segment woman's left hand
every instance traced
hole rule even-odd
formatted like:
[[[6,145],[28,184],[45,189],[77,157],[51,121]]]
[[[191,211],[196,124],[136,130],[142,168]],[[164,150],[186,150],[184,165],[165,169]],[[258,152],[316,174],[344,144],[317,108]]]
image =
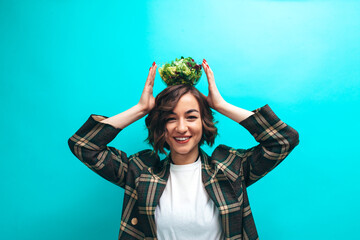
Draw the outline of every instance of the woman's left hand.
[[[208,104],[209,102],[210,107],[218,111],[221,106],[226,103],[224,99],[222,97],[215,83],[214,75],[213,72],[209,66],[205,59],[204,58],[202,65],[207,77],[208,83],[208,96],[206,97]]]

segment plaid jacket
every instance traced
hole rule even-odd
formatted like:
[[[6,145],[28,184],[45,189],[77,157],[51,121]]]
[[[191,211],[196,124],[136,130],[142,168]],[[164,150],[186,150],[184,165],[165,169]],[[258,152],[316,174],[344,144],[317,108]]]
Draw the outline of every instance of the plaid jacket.
[[[239,123],[249,131],[259,144],[249,149],[236,149],[220,144],[209,157],[200,147],[202,167],[202,179],[205,189],[219,210],[224,235],[226,240],[245,239],[259,239],[250,207],[246,188],[264,176],[286,158],[299,142],[298,132],[280,120],[267,104],[252,112],[256,113]],[[151,154],[151,150],[143,150],[128,157],[124,152],[113,147],[107,146],[117,135],[121,130],[100,121],[108,117],[92,114],[74,135],[69,138],[68,144],[72,153],[88,167],[104,178],[125,190],[119,235],[118,239],[157,239],[154,213],[169,176],[170,160],[168,155],[163,161]]]

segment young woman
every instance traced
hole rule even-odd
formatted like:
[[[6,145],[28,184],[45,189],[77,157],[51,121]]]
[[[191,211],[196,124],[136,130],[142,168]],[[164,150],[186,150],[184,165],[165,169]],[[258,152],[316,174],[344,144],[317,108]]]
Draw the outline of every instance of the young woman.
[[[267,104],[253,111],[248,111],[230,104],[223,99],[216,86],[213,72],[204,59],[202,65],[207,77],[209,91],[208,96],[201,94],[195,87],[183,84],[168,87],[155,98],[153,96],[153,88],[157,65],[153,63],[140,99],[137,105],[119,114],[109,118],[104,116],[92,114],[83,125],[68,141],[72,153],[88,167],[104,178],[125,190],[120,228],[119,239],[204,239],[208,240],[231,239],[259,239],[250,207],[246,188],[258,180],[284,160],[299,142],[299,136],[297,131],[280,120]],[[214,142],[217,132],[214,122],[211,108],[228,117],[246,128],[259,144],[249,149],[236,149],[220,144],[209,157],[200,147],[205,142],[211,146]],[[107,146],[121,130],[148,114],[145,121],[149,132],[147,140],[154,148],[141,151],[130,156],[116,148]],[[159,159],[157,152],[166,153],[164,148],[170,151],[164,160]]]

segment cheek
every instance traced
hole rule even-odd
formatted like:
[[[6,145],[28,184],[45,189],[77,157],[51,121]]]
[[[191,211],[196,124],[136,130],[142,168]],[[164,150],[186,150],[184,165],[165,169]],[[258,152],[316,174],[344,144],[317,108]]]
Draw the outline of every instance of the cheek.
[[[166,135],[167,134],[171,134],[174,130],[176,127],[176,125],[172,123],[168,123],[167,125],[166,123],[165,130]]]

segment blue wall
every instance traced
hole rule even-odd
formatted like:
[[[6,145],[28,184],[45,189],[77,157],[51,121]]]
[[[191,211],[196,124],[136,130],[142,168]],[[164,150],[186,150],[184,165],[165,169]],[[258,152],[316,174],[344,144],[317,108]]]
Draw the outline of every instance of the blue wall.
[[[250,202],[260,239],[353,239],[358,235],[360,206],[358,171],[360,166],[357,152],[360,95],[360,1],[195,1],[77,1],[1,1],[0,2],[0,41],[1,161],[0,235],[2,239],[88,239],[117,239],[122,207],[123,190],[99,177],[71,154],[66,141],[87,119],[91,113],[112,116],[127,109],[137,103],[152,62],[160,64],[181,56],[190,56],[200,62],[205,58],[213,70],[220,92],[228,102],[248,110],[253,110],[268,104],[282,120],[296,129],[300,135],[300,143],[284,162],[260,181],[249,188]],[[215,144],[226,144],[238,148],[248,148],[258,144],[245,129],[228,118],[216,113],[220,135]],[[142,140],[147,138],[143,119],[126,128],[110,145],[131,154],[148,147]],[[154,94],[159,93],[165,86],[157,73]],[[207,95],[207,84],[205,73],[197,87]],[[205,148],[208,153],[213,149]]]

